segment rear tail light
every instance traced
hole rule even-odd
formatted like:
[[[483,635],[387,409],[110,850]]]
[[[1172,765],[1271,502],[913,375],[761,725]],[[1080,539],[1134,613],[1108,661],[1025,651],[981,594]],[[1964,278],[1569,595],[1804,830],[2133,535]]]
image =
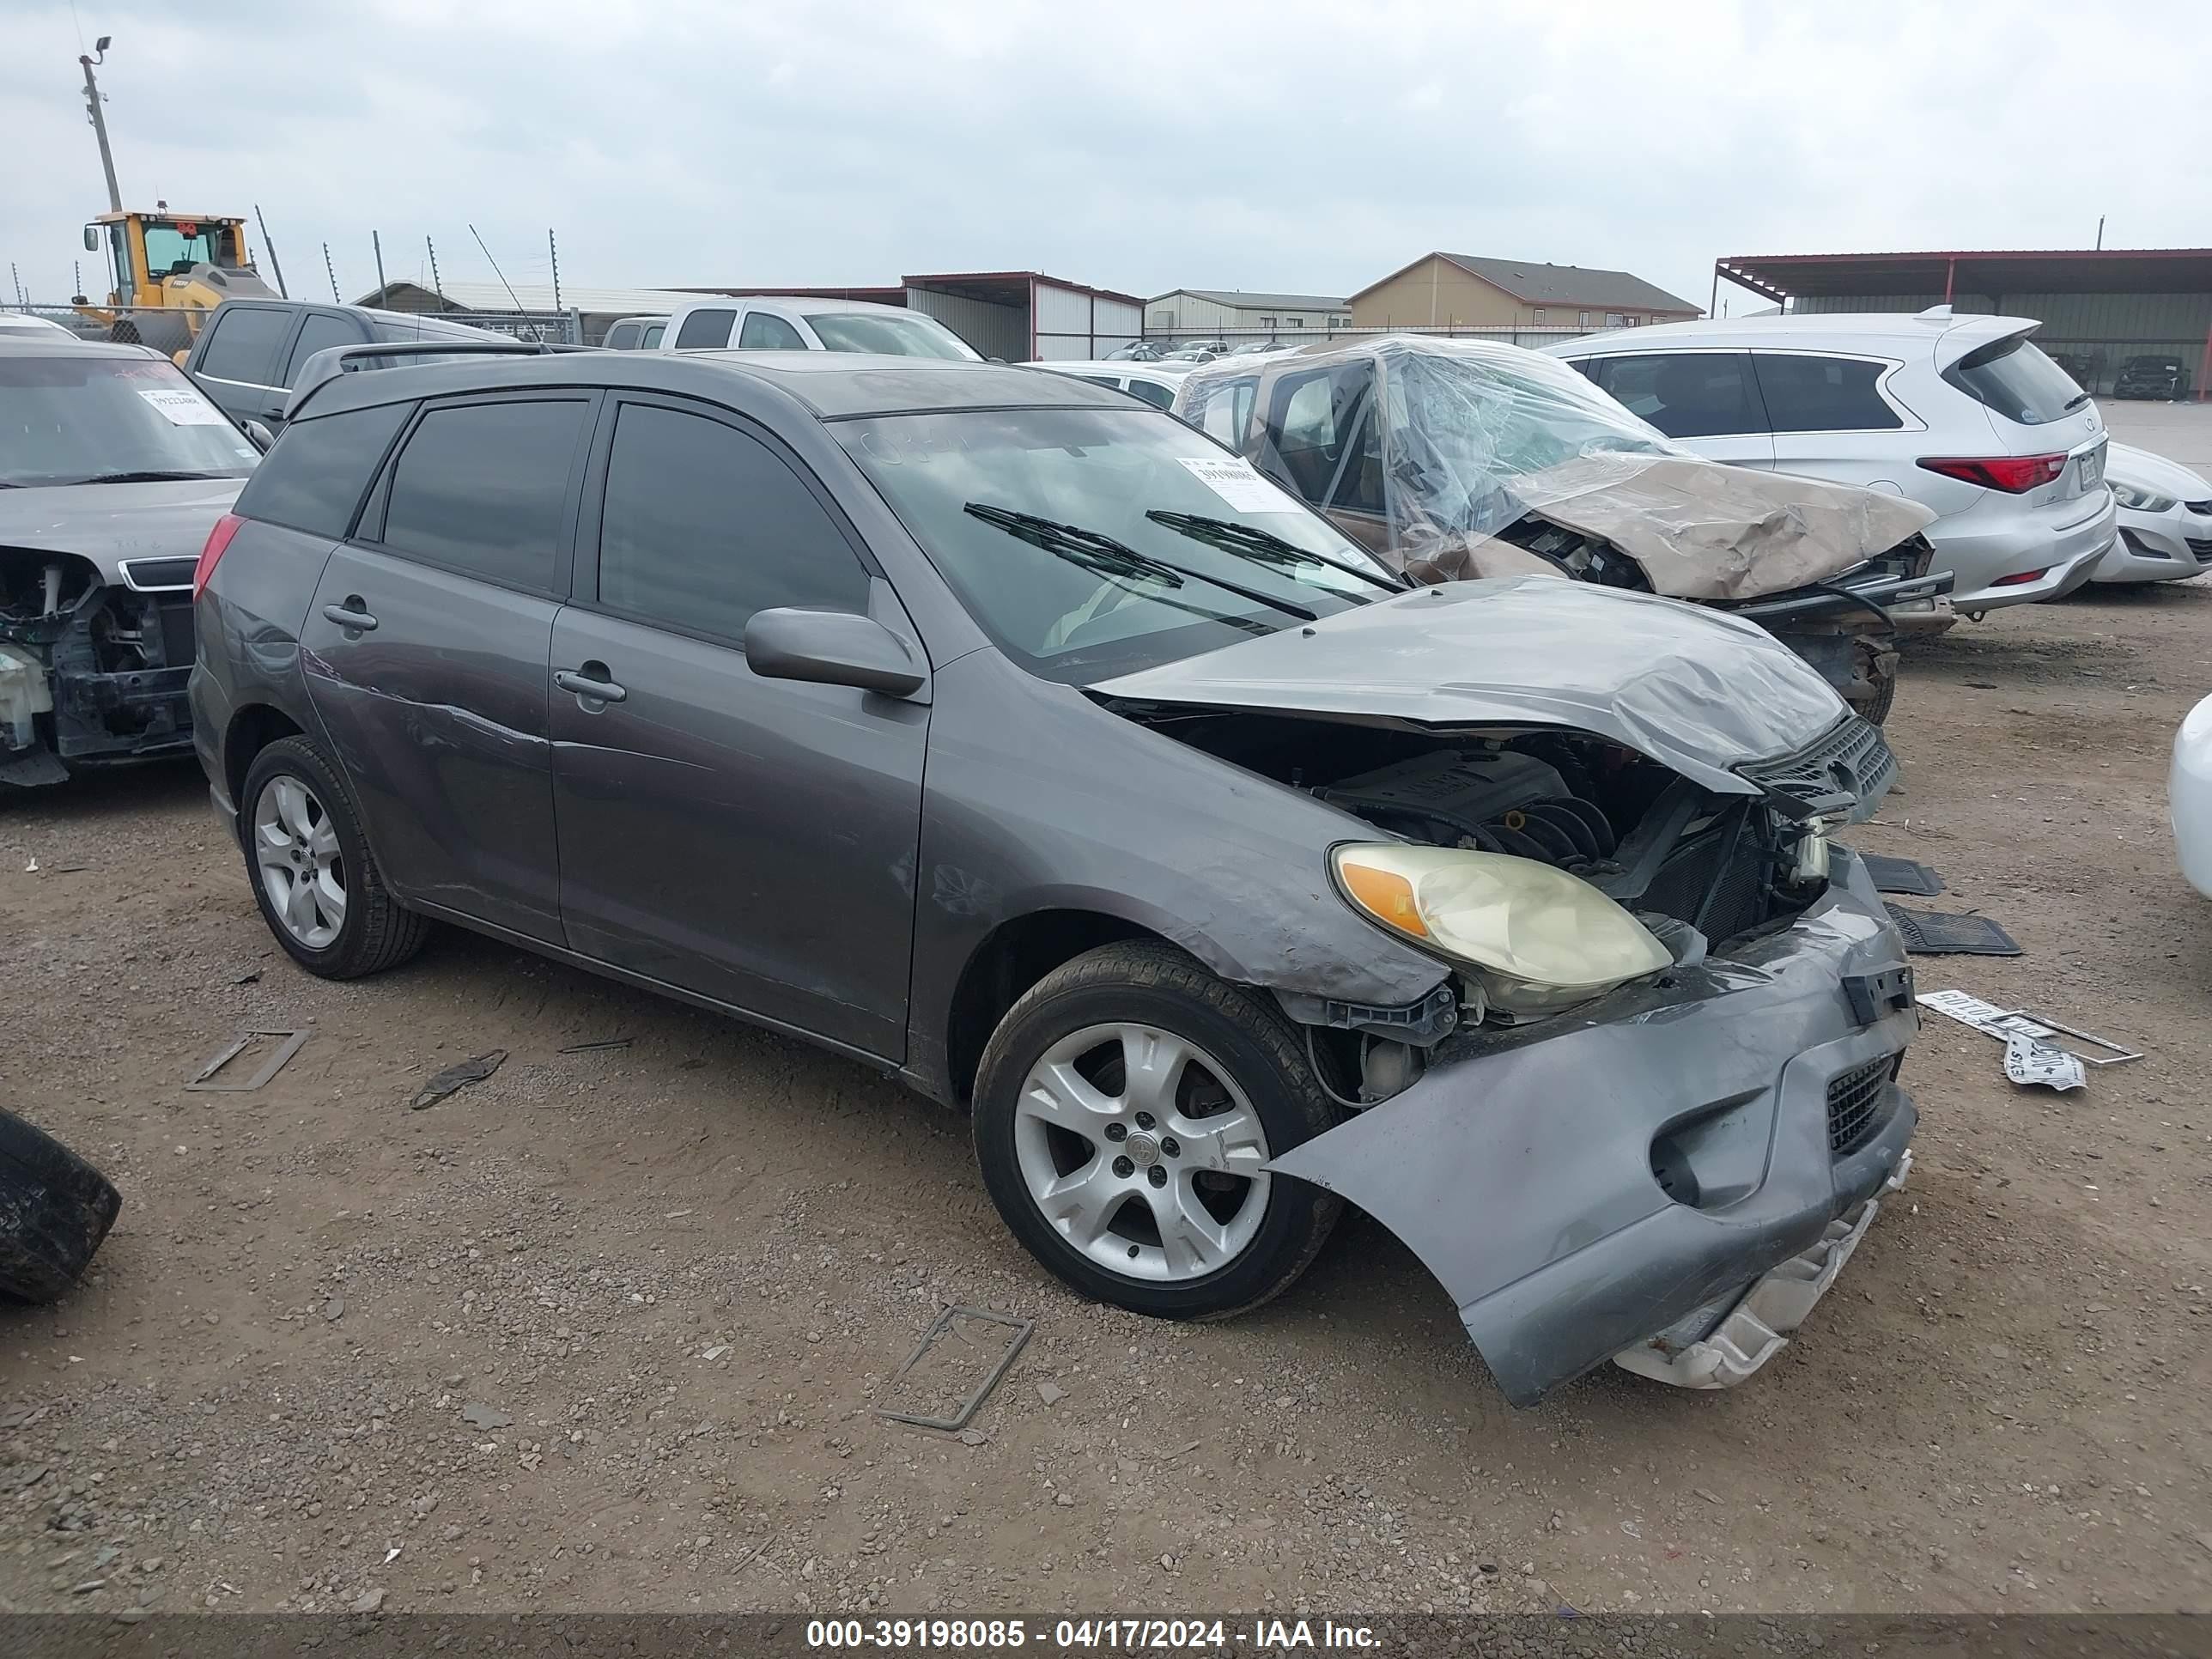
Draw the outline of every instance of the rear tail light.
[[[1966,483],[2006,493],[2024,493],[2059,479],[2069,458],[2063,453],[2023,457],[2006,456],[1983,458],[1921,458],[1917,464],[1921,468]]]
[[[2007,575],[1993,581],[1989,585],[1993,587],[2000,587],[2027,585],[2039,580],[2048,574],[2048,567]]]
[[[196,602],[204,590],[220,559],[237,532],[246,521],[234,513],[226,513],[214,525],[198,559],[192,576],[191,594]]]

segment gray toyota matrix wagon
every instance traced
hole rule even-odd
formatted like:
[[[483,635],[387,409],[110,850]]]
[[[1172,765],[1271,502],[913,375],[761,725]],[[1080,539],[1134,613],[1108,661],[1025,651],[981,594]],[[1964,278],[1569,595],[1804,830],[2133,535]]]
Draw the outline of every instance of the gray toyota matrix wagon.
[[[1735,1382],[1784,1345],[1905,1172],[1916,1111],[1894,1081],[1917,1020],[1901,942],[1837,825],[1870,812],[1894,772],[1887,749],[1807,665],[1752,624],[1674,603],[1538,576],[1413,589],[1204,434],[1109,389],[1022,368],[830,355],[573,353],[338,374],[311,389],[198,561],[193,702],[198,748],[271,932],[307,970],[339,980],[396,966],[442,921],[824,1044],[971,1113],[981,1174],[1006,1223],[1044,1265],[1083,1294],[1157,1316],[1223,1316],[1281,1292],[1315,1257],[1346,1200],[1395,1231],[1439,1279],[1505,1395],[1521,1406],[1604,1359],[1691,1387]]]

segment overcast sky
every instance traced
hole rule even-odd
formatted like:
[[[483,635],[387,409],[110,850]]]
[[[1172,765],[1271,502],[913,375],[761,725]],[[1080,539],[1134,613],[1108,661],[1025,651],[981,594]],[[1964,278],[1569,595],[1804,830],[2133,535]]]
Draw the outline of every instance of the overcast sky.
[[[2212,244],[2212,37],[2200,0],[2051,3],[1564,3],[1503,9],[1462,3],[1085,3],[565,0],[348,0],[348,3],[0,0],[0,250],[34,301],[67,297],[83,222],[106,204],[76,57],[100,33],[115,37],[100,78],[125,205],[265,215],[294,293],[328,294],[321,243],[348,300],[374,286],[373,228],[392,278],[422,271],[426,234],[446,279],[491,277],[466,228],[473,222],[511,281],[545,279],[550,226],[568,283],[641,285],[878,283],[909,272],[1030,269],[1145,296],[1179,286],[1348,293],[1433,249],[1627,269],[1704,306],[1717,254],[2091,245],[2103,213],[2107,246]]]

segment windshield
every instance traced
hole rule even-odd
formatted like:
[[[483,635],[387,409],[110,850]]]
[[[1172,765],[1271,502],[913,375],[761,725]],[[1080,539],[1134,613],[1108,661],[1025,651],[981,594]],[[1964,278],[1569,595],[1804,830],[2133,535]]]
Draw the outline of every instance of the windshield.
[[[2023,425],[2042,425],[2059,418],[2088,402],[2088,396],[2064,369],[2022,334],[2015,334],[1974,349],[1943,373],[1943,379],[1999,415]]]
[[[1177,413],[1243,448],[1267,475],[1283,480],[1314,505],[1387,526],[1395,562],[1439,545],[1494,535],[1536,507],[1589,485],[1589,465],[1548,479],[1537,476],[1596,456],[1608,477],[1686,453],[1559,359],[1493,343],[1392,337],[1349,349],[1285,355],[1265,369],[1244,363],[1194,370],[1178,394]]]
[[[170,362],[154,356],[110,357],[89,355],[27,356],[0,353],[0,483],[21,486],[70,484],[126,473],[154,472],[191,477],[242,477],[251,471],[258,453],[234,425]]]
[[[827,350],[906,356],[969,362],[978,361],[977,355],[941,323],[923,316],[860,313],[812,314],[805,319]]]
[[[1135,410],[1034,409],[870,417],[831,427],[987,632],[1009,656],[1039,677],[1080,685],[1194,654],[1375,599],[1397,584],[1356,546],[1253,471],[1170,416]]]

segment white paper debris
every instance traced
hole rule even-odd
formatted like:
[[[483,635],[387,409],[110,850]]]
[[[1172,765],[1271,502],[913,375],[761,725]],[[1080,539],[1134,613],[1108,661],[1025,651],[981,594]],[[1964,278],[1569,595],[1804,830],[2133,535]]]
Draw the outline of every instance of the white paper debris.
[[[2004,1066],[2007,1077],[2017,1085],[2041,1085],[2062,1091],[2082,1086],[2087,1079],[2081,1060],[2070,1053],[2043,1043],[2025,1034],[2015,1033],[2007,1037]]]
[[[137,388],[138,395],[175,426],[226,426],[229,423],[222,411],[198,393],[185,388]]]
[[[1249,461],[1240,458],[1179,458],[1180,463],[1231,507],[1242,512],[1272,513],[1300,512],[1303,508],[1277,485],[1259,475]]]

